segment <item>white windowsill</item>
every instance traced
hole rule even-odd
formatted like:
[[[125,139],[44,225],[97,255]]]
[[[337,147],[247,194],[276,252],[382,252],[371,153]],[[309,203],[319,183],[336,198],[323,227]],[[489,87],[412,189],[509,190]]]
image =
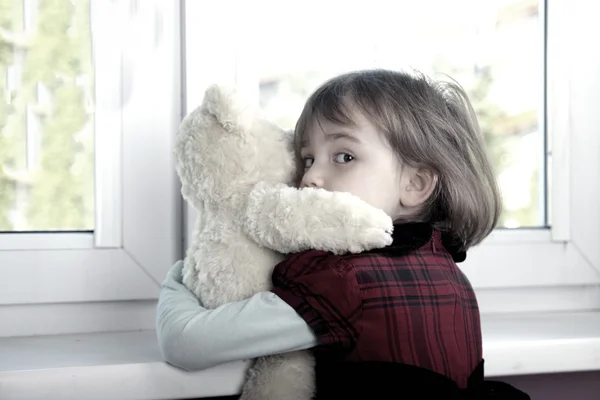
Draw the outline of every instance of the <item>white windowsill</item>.
[[[185,372],[164,363],[157,347],[154,331],[143,331],[42,337],[0,338],[0,398],[4,400],[34,400],[39,398],[67,400],[74,399],[176,399],[217,396],[235,394],[241,384],[247,363],[237,362],[194,373]],[[600,370],[600,312],[485,316],[483,321],[486,374],[488,378],[515,375]]]

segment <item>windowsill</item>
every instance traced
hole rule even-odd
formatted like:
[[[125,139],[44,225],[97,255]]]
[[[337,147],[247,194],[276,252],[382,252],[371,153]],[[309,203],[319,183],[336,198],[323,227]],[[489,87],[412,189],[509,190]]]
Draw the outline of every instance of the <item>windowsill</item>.
[[[127,398],[144,399],[176,399],[230,395],[235,393],[242,383],[247,362],[237,362],[194,373],[185,372],[164,363],[157,347],[154,331],[144,331],[38,337],[0,338],[0,398],[13,400],[38,398],[67,400],[84,398],[113,399]],[[483,321],[486,374],[487,378],[516,375],[554,373],[580,371],[600,370],[600,312],[533,314],[497,316],[484,316]]]

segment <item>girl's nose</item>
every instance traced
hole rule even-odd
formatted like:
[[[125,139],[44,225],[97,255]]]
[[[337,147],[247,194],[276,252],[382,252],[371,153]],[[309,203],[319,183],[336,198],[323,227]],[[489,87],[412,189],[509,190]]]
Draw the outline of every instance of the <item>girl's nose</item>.
[[[321,174],[319,174],[316,168],[310,168],[304,175],[301,182],[301,187],[323,188],[324,182]]]

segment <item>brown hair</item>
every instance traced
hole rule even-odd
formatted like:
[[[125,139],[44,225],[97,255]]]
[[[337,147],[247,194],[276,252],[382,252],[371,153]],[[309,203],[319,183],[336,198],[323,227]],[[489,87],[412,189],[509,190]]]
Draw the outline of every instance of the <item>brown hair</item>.
[[[464,250],[479,243],[496,227],[501,210],[501,200],[498,185],[485,146],[474,111],[464,90],[455,82],[434,81],[422,74],[377,69],[347,73],[331,79],[318,88],[308,99],[295,128],[295,148],[298,161],[302,138],[311,122],[323,119],[340,124],[353,124],[351,117],[351,106],[366,115],[385,137],[398,156],[400,162],[413,167],[430,167],[438,176],[438,182],[432,195],[417,214],[410,216],[410,221],[424,221],[443,231],[448,232],[462,243]]]

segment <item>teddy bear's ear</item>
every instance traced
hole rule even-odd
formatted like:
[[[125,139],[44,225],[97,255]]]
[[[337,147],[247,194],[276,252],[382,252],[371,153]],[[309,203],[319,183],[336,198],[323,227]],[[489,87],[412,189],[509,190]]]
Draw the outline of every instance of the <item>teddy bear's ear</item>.
[[[213,114],[226,131],[233,133],[242,133],[251,127],[257,111],[241,94],[231,87],[220,85],[211,85],[206,90],[203,102],[203,107],[208,114]]]

